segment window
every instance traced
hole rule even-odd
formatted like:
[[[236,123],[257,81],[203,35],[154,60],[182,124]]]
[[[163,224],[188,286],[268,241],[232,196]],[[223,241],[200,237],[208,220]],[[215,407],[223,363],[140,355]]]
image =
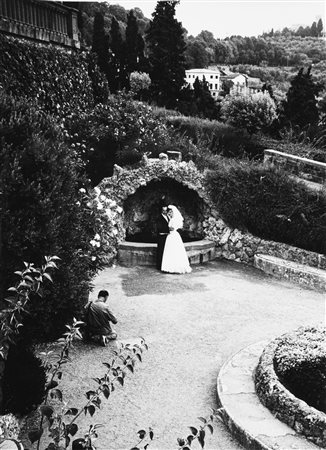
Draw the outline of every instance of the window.
[[[212,95],[215,96],[216,94],[214,91]]]
[[[213,89],[213,85],[211,84],[209,84],[209,89]]]
[[[211,75],[210,77],[212,80],[213,76],[213,75]]]
[[[218,79],[218,76],[216,74],[215,78]]]
[[[215,85],[215,89],[217,90],[218,89],[218,85],[216,83]]]

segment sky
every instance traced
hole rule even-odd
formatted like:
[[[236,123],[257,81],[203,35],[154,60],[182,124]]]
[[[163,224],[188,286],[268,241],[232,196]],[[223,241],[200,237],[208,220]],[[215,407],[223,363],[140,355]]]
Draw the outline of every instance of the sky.
[[[310,26],[321,17],[325,29],[326,25],[326,0],[227,0],[181,0],[176,9],[176,17],[187,30],[189,35],[197,35],[203,30],[211,31],[215,38],[224,38],[231,35],[252,36],[257,36],[272,29],[277,30],[286,27]],[[108,2],[112,4],[119,4],[128,10],[138,6],[147,18],[151,18],[157,2],[153,0],[120,0]]]

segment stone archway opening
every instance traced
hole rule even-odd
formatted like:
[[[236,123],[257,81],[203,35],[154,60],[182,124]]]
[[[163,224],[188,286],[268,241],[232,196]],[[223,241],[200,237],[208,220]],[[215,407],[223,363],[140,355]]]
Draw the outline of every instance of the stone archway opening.
[[[156,223],[160,210],[159,205],[163,196],[168,203],[177,206],[184,218],[184,226],[180,233],[184,242],[188,242],[197,241],[203,239],[203,223],[207,206],[200,197],[197,192],[170,178],[162,178],[164,179],[150,181],[146,186],[139,187],[136,192],[128,197],[124,203],[124,227],[126,231],[126,241],[134,242],[155,243],[157,239],[156,234]]]

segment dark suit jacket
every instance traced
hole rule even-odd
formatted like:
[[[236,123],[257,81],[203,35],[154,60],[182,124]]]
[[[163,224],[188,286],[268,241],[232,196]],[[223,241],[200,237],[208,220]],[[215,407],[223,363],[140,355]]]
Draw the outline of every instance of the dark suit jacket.
[[[169,227],[168,222],[161,214],[158,219],[157,222],[157,267],[160,271],[161,265],[164,249],[165,242],[167,235],[169,232]],[[160,234],[160,233],[164,233],[165,234]]]
[[[157,233],[158,235],[161,233],[169,233],[169,228],[168,221],[164,218],[162,214],[161,214],[158,219],[157,224]]]

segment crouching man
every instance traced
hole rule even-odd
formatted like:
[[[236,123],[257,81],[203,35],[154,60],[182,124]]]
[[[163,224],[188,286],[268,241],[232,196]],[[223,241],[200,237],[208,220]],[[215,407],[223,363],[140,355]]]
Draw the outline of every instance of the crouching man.
[[[109,296],[109,292],[105,290],[101,290],[98,294],[98,298],[94,301],[90,301],[85,307],[86,310],[85,319],[86,324],[85,337],[88,340],[94,337],[98,337],[102,345],[106,346],[109,340],[113,340],[117,338],[117,333],[111,328],[111,323],[116,324],[117,320],[110,310],[106,302]]]

